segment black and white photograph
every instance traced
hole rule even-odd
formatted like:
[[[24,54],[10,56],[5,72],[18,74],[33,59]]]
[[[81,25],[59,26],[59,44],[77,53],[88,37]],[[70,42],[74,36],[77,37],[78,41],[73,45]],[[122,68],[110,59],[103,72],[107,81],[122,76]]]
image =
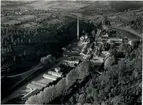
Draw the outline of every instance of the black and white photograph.
[[[143,52],[142,48],[143,42],[143,1],[127,1],[89,0],[1,0],[1,82],[1,104],[5,104],[40,105],[44,104],[49,105],[142,105],[142,56]]]

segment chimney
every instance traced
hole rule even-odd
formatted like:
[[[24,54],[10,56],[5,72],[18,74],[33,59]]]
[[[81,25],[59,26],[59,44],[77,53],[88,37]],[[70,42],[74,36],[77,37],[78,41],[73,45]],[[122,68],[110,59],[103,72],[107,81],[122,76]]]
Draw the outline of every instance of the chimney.
[[[79,19],[77,17],[77,40],[79,40]]]

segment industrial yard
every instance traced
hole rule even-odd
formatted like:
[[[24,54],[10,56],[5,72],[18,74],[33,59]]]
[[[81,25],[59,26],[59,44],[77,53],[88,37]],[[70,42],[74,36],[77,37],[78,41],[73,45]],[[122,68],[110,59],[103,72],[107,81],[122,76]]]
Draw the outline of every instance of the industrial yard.
[[[62,1],[2,1],[1,4],[1,91],[1,102],[4,104],[51,104],[74,105],[141,105],[142,79],[142,56],[143,14],[143,1]]]

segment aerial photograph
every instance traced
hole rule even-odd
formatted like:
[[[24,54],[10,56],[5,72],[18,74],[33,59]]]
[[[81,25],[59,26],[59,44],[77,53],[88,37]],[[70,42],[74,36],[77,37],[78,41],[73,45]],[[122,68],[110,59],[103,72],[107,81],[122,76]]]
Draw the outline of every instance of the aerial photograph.
[[[91,0],[2,0],[1,3],[1,104],[41,104],[53,105],[51,104],[60,105],[142,105],[142,62],[143,28],[143,1],[111,1],[103,0],[105,1]]]

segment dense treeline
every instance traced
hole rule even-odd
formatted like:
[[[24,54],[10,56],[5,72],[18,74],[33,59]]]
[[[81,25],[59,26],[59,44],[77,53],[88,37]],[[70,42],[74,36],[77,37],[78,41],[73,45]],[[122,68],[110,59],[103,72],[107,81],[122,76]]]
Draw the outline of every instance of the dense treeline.
[[[141,70],[142,72],[141,67],[142,58],[141,55],[141,48],[137,48],[139,49],[135,49],[131,54],[130,57],[129,57],[124,60],[119,61],[117,65],[114,65],[110,67],[108,71],[106,71],[100,76],[96,82],[95,89],[96,87],[98,92],[99,92],[97,96],[98,98],[98,100],[96,101],[102,102],[102,101],[107,104],[120,105],[130,105],[132,104],[137,105],[141,104]]]
[[[136,30],[139,29],[140,29],[141,34],[142,33],[143,21],[142,16],[138,16],[138,17],[128,23],[132,26],[130,27]]]
[[[76,20],[74,19],[69,19],[71,20],[69,23],[68,17],[66,18],[61,18],[63,19],[59,21],[58,18],[56,21],[55,18],[52,22],[48,22],[46,21],[42,23],[41,23],[39,27],[31,28],[25,28],[14,26],[16,27],[5,27],[2,31],[2,65],[7,63],[8,61],[9,63],[13,61],[13,59],[18,58],[19,60],[19,57],[25,61],[29,61],[30,62],[34,60],[35,61],[39,61],[40,58],[50,53],[54,56],[58,57],[60,56],[62,52],[61,47],[65,46],[73,41],[76,37]],[[88,29],[85,31],[91,31],[94,27],[94,25],[81,21],[80,22],[80,32],[84,29]]]
[[[65,104],[68,105],[74,104],[78,103],[79,105],[83,104],[82,105],[86,103],[98,105],[140,105],[141,103],[142,82],[142,58],[142,50],[141,45],[137,44],[136,46],[135,44],[134,50],[127,56],[123,59],[119,60],[117,64],[112,65],[108,70],[102,72],[102,74],[98,76],[97,74],[93,74],[92,77],[91,81],[81,89],[76,94],[72,96],[68,102]],[[94,69],[95,71],[98,69]]]
[[[133,10],[142,8],[143,4],[143,2],[141,1],[111,1],[110,4],[110,6],[118,12],[121,12],[129,10]]]

